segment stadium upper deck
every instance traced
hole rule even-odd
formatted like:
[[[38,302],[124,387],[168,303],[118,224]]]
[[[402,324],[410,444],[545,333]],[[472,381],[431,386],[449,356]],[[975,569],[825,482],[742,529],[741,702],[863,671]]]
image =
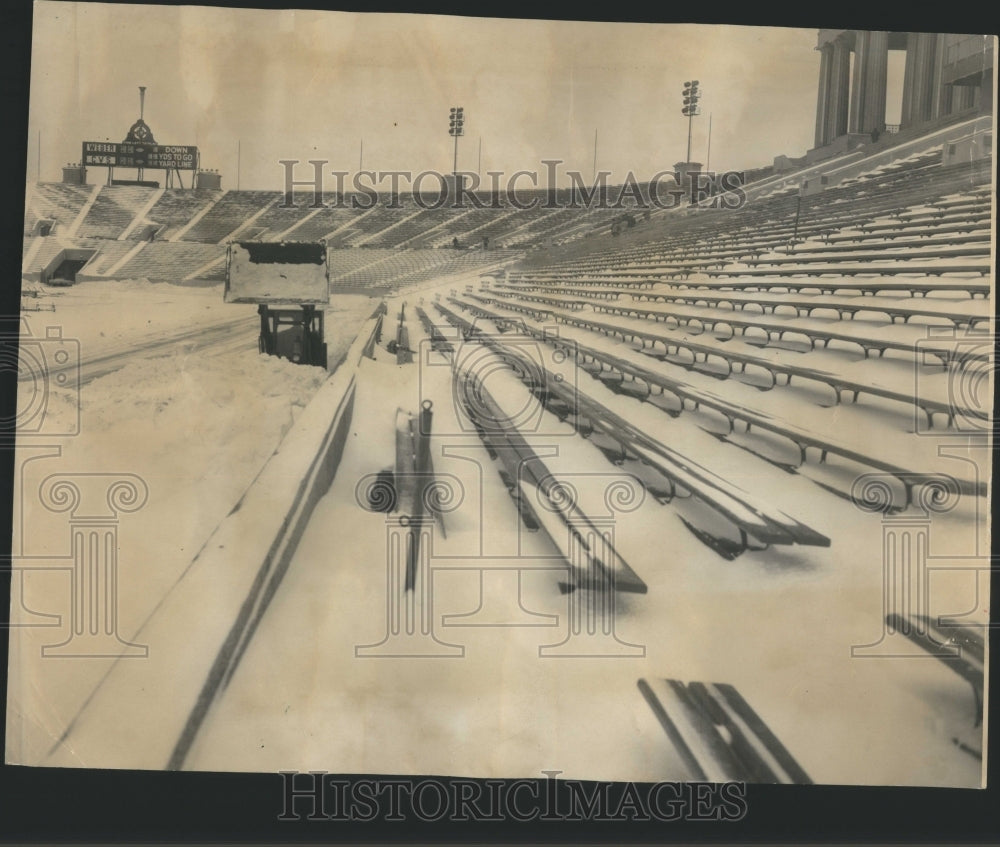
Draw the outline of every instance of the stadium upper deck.
[[[638,185],[632,192],[615,185],[589,199],[578,191],[521,190],[510,194],[475,192],[458,204],[415,195],[324,195],[325,206],[315,207],[313,193],[297,193],[288,207],[284,192],[163,189],[129,186],[86,186],[46,183],[29,186],[22,273],[26,279],[48,282],[71,256],[80,267],[71,278],[143,278],[177,282],[220,281],[224,271],[224,244],[232,239],[324,240],[336,254],[338,290],[386,292],[401,284],[466,270],[504,267],[521,258],[528,269],[574,261],[592,254],[597,265],[658,255],[663,244],[715,242],[741,233],[773,231],[774,242],[807,235],[818,225],[863,211],[872,213],[989,182],[992,157],[959,162],[944,153],[953,135],[959,139],[978,126],[975,120],[904,143],[894,153],[880,145],[867,160],[856,151],[801,170],[798,174],[770,176],[722,195],[724,200],[693,205],[674,181]],[[386,250],[401,255],[390,261]]]

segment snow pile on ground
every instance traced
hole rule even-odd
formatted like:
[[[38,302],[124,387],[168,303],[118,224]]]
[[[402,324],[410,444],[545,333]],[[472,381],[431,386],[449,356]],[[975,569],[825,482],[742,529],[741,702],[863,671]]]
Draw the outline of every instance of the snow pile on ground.
[[[18,462],[24,476],[23,531],[15,531],[14,548],[29,556],[65,556],[70,552],[66,515],[52,515],[41,506],[38,490],[47,474],[135,474],[149,489],[147,504],[134,513],[119,516],[119,588],[117,602],[120,635],[126,639],[137,630],[192,561],[207,538],[249,486],[327,374],[322,368],[300,366],[267,355],[234,353],[206,360],[180,355],[137,361],[84,387],[81,393],[80,435],[61,439],[62,455],[29,462],[29,451],[22,446]],[[64,626],[51,629],[17,629],[12,637],[11,669],[12,691],[10,718],[32,716],[10,727],[8,757],[22,750],[32,759],[52,743],[107,669],[108,660],[94,659],[74,663],[71,674],[61,662],[38,661],[41,646],[63,641],[69,624],[69,571],[23,574],[25,607],[38,612],[63,615]],[[75,413],[64,394],[56,408],[61,417]],[[15,602],[12,618],[22,614]]]
[[[82,396],[82,425],[87,433],[86,451],[114,461],[135,460],[155,473],[162,468],[161,462],[168,461],[172,476],[190,473],[191,482],[224,474],[233,486],[246,475],[244,466],[255,465],[269,454],[327,375],[322,368],[296,365],[284,359],[259,354],[231,353],[209,359],[182,354],[136,361],[90,384]]]
[[[55,342],[46,338],[49,327],[62,326],[64,339],[79,339],[82,360],[104,345],[105,356],[122,348],[121,367],[75,388],[58,386],[54,379],[22,380],[18,386],[20,421],[15,483],[21,493],[15,507],[15,567],[34,567],[28,556],[53,558],[62,570],[19,570],[11,619],[32,620],[30,612],[62,616],[55,627],[12,629],[7,760],[36,761],[52,746],[111,665],[107,658],[68,662],[40,660],[42,646],[62,643],[69,635],[71,599],[70,516],[45,509],[38,491],[50,474],[135,474],[148,486],[148,499],[139,510],[118,516],[118,634],[127,640],[141,627],[262,469],[329,374],[326,370],[256,353],[252,324],[243,349],[214,348],[209,352],[194,350],[184,337],[157,349],[170,351],[168,355],[141,355],[140,346],[153,334],[166,341],[200,326],[203,330],[255,307],[222,304],[221,292],[138,283],[85,283],[66,292],[55,314],[26,317],[35,346],[22,344],[22,353],[52,358]],[[327,335],[331,366],[338,362],[374,306],[367,297],[337,298],[328,310]],[[144,330],[140,318],[156,330]]]
[[[143,280],[85,281],[67,288],[40,286],[43,302],[55,306],[55,314],[28,318],[32,335],[45,337],[34,326],[40,322],[61,327],[63,337],[80,340],[82,357],[89,358],[151,341],[166,334],[229,322],[255,314],[255,306],[224,304],[221,284],[206,288],[183,287]]]

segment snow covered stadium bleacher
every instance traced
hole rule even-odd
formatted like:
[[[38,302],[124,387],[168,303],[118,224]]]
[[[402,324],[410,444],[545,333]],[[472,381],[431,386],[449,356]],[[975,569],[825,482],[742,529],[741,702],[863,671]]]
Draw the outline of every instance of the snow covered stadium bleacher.
[[[26,310],[50,302],[85,341],[80,380],[85,412],[105,428],[79,437],[99,461],[111,461],[137,427],[151,452],[126,452],[177,512],[196,495],[201,508],[164,535],[155,510],[135,515],[140,552],[152,561],[163,544],[162,568],[126,583],[121,636],[158,647],[144,662],[114,662],[104,674],[65,681],[66,707],[45,726],[23,728],[22,755],[36,764],[224,770],[324,767],[328,771],[524,777],[538,765],[563,767],[568,776],[625,780],[686,779],[979,786],[982,775],[982,645],[974,639],[987,614],[978,565],[987,546],[995,359],[994,174],[992,153],[962,160],[949,150],[985,124],[969,110],[926,129],[873,139],[692,200],[682,177],[674,206],[548,204],[559,192],[483,195],[483,206],[429,208],[409,194],[316,207],[310,194],[273,191],[39,184],[28,187],[23,248]],[[229,242],[324,241],[329,284],[330,375],[254,356],[258,316],[252,306],[221,303]],[[965,663],[864,661],[928,647],[907,628],[929,620],[975,653]],[[87,290],[118,298],[133,315],[147,298],[165,324],[105,334]],[[380,504],[378,485],[420,463],[422,434],[437,490],[399,486]],[[123,411],[118,397],[131,391],[139,399]],[[434,412],[429,436],[415,421]],[[254,416],[268,419],[257,442]],[[193,322],[172,336],[168,322]]]

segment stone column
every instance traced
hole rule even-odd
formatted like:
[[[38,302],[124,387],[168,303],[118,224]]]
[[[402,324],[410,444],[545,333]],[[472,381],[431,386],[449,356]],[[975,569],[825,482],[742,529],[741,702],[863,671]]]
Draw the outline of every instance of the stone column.
[[[934,63],[934,68],[932,81],[931,104],[931,118],[936,119],[946,112],[945,87],[942,82],[942,75],[944,59],[945,38],[940,36],[935,38]]]
[[[910,33],[908,37],[906,69],[904,79],[903,103],[901,125],[905,127],[920,124],[930,119],[934,110],[934,90],[936,45],[937,35],[932,33]]]
[[[883,31],[875,31],[869,33],[865,80],[865,94],[863,114],[862,132],[870,132],[874,129],[882,129],[885,124],[888,48],[888,33]]]
[[[855,60],[855,75],[850,107],[850,133],[867,133],[884,125],[885,117],[888,49],[888,33],[883,31],[858,31],[856,35]]]
[[[911,117],[913,94],[914,67],[916,58],[916,41],[918,33],[908,32],[907,39],[900,120],[900,127],[905,128],[911,125]]]
[[[823,147],[827,142],[827,134],[830,88],[831,64],[832,49],[831,45],[827,44],[820,47],[821,57],[816,114],[815,141],[815,147]]]
[[[914,95],[915,101],[919,106],[919,121],[924,122],[931,120],[934,114],[934,108],[936,91],[935,87],[938,71],[936,59],[939,35],[935,33],[921,33],[918,37],[918,55],[919,89],[915,87]]]
[[[851,86],[849,112],[849,133],[860,133],[865,75],[865,66],[867,58],[868,31],[856,31],[855,36],[854,57],[854,72]]]
[[[850,49],[846,44],[839,40],[834,43],[831,70],[831,88],[829,102],[829,116],[827,124],[828,132],[828,142],[847,133],[848,129],[848,118],[850,75]]]

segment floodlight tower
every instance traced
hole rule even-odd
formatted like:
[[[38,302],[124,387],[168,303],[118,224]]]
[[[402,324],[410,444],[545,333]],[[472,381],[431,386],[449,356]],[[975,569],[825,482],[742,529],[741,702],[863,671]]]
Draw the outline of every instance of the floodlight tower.
[[[144,103],[146,86],[139,86],[140,102],[140,115],[139,119],[140,123],[144,123]],[[137,180],[141,181],[144,175],[143,168],[139,167],[137,170]]]
[[[693,80],[684,82],[683,95],[683,103],[682,114],[688,117],[689,124],[686,162],[690,162],[691,158],[691,149],[692,127],[693,117],[699,114],[698,104],[700,97],[699,80]]]
[[[453,173],[457,181],[457,150],[458,138],[464,134],[464,111],[463,107],[451,107],[450,112],[450,121],[449,134],[454,137],[454,150]]]

